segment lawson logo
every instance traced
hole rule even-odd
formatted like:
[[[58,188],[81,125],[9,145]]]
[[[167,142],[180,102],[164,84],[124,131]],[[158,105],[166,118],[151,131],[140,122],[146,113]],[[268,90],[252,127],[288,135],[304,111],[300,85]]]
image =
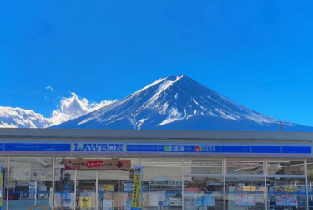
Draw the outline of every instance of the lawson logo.
[[[73,151],[76,152],[124,152],[124,144],[114,143],[73,143]]]

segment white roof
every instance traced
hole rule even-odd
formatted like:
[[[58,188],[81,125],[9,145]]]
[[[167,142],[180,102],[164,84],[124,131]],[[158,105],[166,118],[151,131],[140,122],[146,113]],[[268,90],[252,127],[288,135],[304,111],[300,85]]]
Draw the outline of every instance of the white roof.
[[[265,132],[243,131],[201,131],[179,130],[104,130],[82,129],[32,129],[10,128],[0,128],[0,139],[9,139],[13,138],[22,139],[36,139],[40,138],[47,139],[51,138],[56,139],[105,139],[142,140],[228,140],[245,141],[250,140],[273,141],[313,141],[313,132]]]

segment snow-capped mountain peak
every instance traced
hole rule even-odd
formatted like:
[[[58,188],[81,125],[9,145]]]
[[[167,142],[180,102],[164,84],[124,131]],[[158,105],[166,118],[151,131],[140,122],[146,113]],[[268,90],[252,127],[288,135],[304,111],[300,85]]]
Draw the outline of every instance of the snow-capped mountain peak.
[[[117,129],[182,129],[205,130],[279,130],[280,122],[292,128],[296,128],[298,126],[285,121],[280,120],[261,114],[235,102],[200,84],[189,77],[181,75],[179,76],[171,76],[159,79],[123,99],[84,116],[78,118],[64,123],[55,127],[66,128],[94,128]]]

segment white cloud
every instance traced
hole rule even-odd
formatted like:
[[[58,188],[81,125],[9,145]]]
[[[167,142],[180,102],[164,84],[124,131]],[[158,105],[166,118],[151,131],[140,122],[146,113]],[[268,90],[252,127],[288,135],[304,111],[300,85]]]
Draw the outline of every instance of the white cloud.
[[[54,92],[54,90],[51,86],[47,86],[46,89],[48,90],[52,90],[50,91]]]
[[[71,96],[67,98],[64,97],[60,102],[59,109],[53,111],[50,119],[51,123],[51,125],[56,125],[71,119],[73,119],[89,113],[90,112],[97,110],[114,102],[116,101],[114,100],[106,100],[102,101],[99,103],[94,102],[90,102],[85,98],[79,98],[75,93],[71,93]]]
[[[0,128],[18,128],[18,125],[9,124],[1,121],[0,124]]]
[[[85,98],[78,97],[75,93],[71,93],[71,96],[62,98],[58,107],[58,109],[54,110],[49,118],[45,118],[43,115],[36,113],[32,110],[25,110],[20,108],[6,107],[0,106],[0,128],[45,128],[54,125],[60,124],[64,122],[81,116],[115,102],[115,100],[105,100],[98,103],[89,101]]]

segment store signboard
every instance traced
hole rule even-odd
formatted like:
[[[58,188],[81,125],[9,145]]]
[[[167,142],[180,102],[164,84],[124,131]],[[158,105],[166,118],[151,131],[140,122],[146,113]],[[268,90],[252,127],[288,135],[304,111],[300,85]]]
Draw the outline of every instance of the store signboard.
[[[83,153],[94,154],[113,154],[111,155],[118,154],[125,154],[126,150],[126,143],[123,141],[73,141],[72,146],[72,152],[75,153],[80,153],[85,154]]]
[[[131,161],[129,160],[124,160],[106,159],[65,159],[65,169],[68,170],[89,170],[93,169],[104,170],[131,170]]]
[[[236,156],[240,155],[247,156],[264,156],[264,155],[276,157],[292,156],[297,157],[312,156],[312,145],[305,143],[301,144],[283,143],[275,143],[271,144],[267,143],[237,143],[215,142],[208,142],[202,141],[197,143],[189,141],[143,141],[135,140],[115,141],[111,140],[105,141],[100,140],[96,141],[84,140],[53,140],[49,141],[45,140],[32,141],[28,140],[9,140],[11,141],[0,142],[0,153],[3,152],[6,154],[44,154],[51,153],[56,154],[79,155],[110,155],[115,156],[128,155],[155,156],[162,155],[179,156],[183,155],[190,156],[204,156],[208,155],[215,156]]]

